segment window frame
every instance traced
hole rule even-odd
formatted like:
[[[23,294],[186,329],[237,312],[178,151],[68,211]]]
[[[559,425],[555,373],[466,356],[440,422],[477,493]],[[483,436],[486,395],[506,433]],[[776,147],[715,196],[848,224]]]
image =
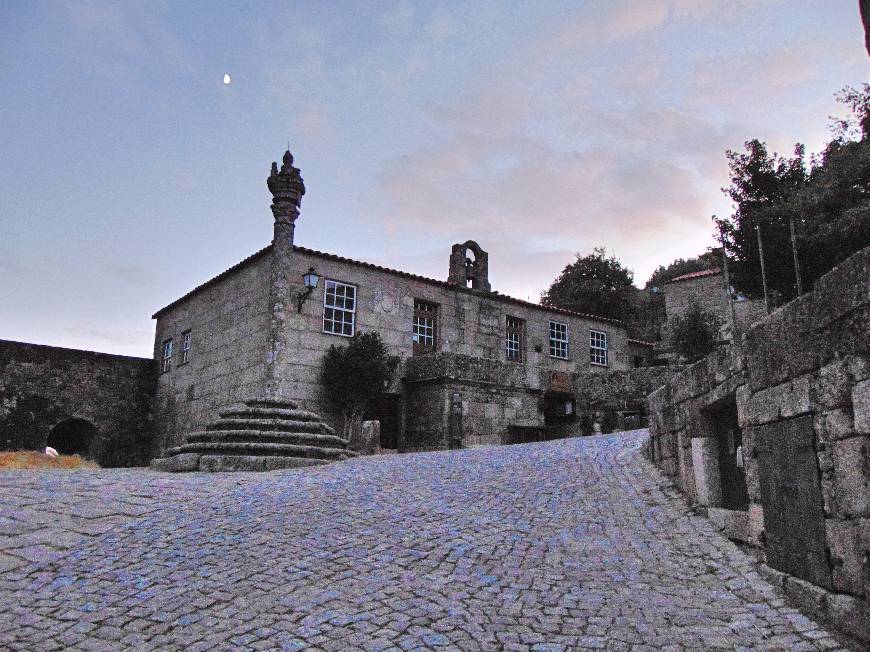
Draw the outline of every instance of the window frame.
[[[162,346],[161,374],[170,372],[172,367],[173,343],[173,338],[164,339]]]
[[[608,352],[609,350],[607,332],[590,329],[590,362],[592,365],[605,367],[609,366]],[[600,336],[598,344],[596,342],[596,336]],[[599,361],[603,358],[603,362]]]
[[[181,359],[179,366],[190,363],[190,355],[192,339],[192,330],[189,329],[181,333]]]
[[[413,355],[421,355],[437,351],[438,339],[439,304],[422,299],[415,298],[411,334]],[[424,344],[419,341],[420,337],[427,338],[431,338],[431,344]],[[417,332],[420,326],[425,329],[431,329],[431,334]],[[431,325],[421,324],[417,320],[431,320]]]
[[[567,323],[550,319],[548,331],[549,347],[549,356],[555,359],[570,360],[570,338],[569,327]],[[559,334],[558,329],[554,329],[554,326],[560,326],[564,328],[564,339],[556,339],[553,334]],[[564,348],[564,355],[557,354]]]
[[[505,353],[507,361],[521,363],[525,361],[526,327],[526,320],[509,315],[505,315]]]
[[[358,301],[358,286],[334,279],[324,279],[322,323],[322,333],[331,335],[352,338],[356,331],[356,309]],[[353,289],[352,304],[351,309],[345,308],[348,297],[346,292],[341,296],[343,305],[339,306],[336,301],[334,305],[328,305],[329,285],[333,283],[334,289],[343,288],[349,288]],[[343,315],[350,314],[350,333],[344,332],[344,326],[348,325],[348,321],[335,319],[335,315]],[[341,333],[327,328],[327,323],[334,325],[341,325]],[[327,310],[333,311],[333,318],[327,319]],[[333,298],[338,299],[339,295],[333,290]]]

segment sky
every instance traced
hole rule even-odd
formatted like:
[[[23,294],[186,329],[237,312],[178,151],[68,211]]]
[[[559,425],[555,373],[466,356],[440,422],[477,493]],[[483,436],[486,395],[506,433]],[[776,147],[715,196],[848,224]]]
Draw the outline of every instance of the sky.
[[[474,239],[489,253],[492,289],[534,302],[567,264],[603,245],[633,271],[640,287],[656,267],[713,247],[711,214],[728,215],[732,208],[720,189],[729,183],[725,151],[756,137],[786,155],[797,141],[818,152],[829,138],[829,116],[845,114],[833,95],[846,84],[857,86],[868,78],[868,60],[856,0],[673,0],[386,2],[48,2],[0,1],[0,338],[133,355],[152,355],[154,325],[150,314],[269,243],[273,228],[265,177],[289,144],[306,184],[296,244],[445,280],[451,244]]]

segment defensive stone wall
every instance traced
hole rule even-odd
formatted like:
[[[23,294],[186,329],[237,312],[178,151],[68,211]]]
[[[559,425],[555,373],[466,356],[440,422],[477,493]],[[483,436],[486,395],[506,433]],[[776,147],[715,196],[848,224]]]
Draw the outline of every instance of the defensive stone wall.
[[[739,342],[722,348],[689,367],[649,396],[651,459],[731,537],[764,549],[772,578],[811,611],[870,642],[870,616],[867,599],[870,594],[870,308],[870,251],[867,247],[821,278],[812,290],[755,324]]]
[[[147,465],[152,438],[152,403],[154,391],[154,361],[147,359],[0,340],[0,450],[43,450],[48,443],[62,450],[66,447],[94,459],[104,467]]]

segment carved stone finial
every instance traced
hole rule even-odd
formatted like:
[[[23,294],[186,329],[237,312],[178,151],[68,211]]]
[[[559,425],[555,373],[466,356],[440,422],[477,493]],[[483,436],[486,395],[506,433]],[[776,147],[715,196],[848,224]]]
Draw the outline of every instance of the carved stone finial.
[[[271,208],[276,221],[294,221],[298,216],[301,199],[305,192],[304,183],[299,169],[293,166],[293,157],[288,149],[283,156],[283,163],[279,172],[276,161],[272,163],[271,172],[267,180],[267,185],[273,197],[273,202]]]

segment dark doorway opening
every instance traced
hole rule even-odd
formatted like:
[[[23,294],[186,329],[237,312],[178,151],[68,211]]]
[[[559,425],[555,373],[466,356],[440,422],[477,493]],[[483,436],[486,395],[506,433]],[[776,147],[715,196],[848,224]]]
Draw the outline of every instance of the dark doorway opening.
[[[385,393],[378,396],[372,403],[366,416],[366,420],[378,420],[380,424],[380,447],[384,449],[397,449],[401,424],[401,410],[400,395]]]
[[[52,447],[61,454],[70,455],[78,454],[83,456],[87,456],[97,433],[95,426],[85,419],[72,418],[60,422],[52,428],[47,439],[46,446]]]
[[[743,450],[742,433],[738,425],[736,402],[733,398],[707,410],[707,416],[711,421],[718,444],[718,458],[723,501],[722,508],[733,510],[748,510],[749,504],[749,499],[743,462]]]
[[[546,392],[544,395],[544,411],[545,425],[549,426],[554,425],[560,425],[572,423],[577,420],[576,407],[576,402],[573,394],[557,392]]]

